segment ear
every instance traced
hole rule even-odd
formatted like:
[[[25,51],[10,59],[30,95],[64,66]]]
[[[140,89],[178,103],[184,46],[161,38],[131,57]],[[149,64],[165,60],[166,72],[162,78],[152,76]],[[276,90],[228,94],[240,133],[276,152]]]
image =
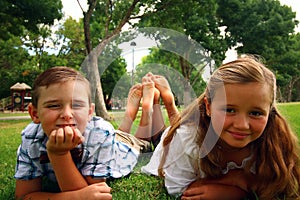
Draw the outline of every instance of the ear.
[[[37,124],[40,123],[39,117],[38,116],[38,112],[36,107],[32,105],[32,104],[31,102],[28,106],[28,111],[30,115],[33,122]]]
[[[210,105],[209,101],[207,97],[204,97],[204,101],[206,109],[206,113],[208,117],[209,116],[210,118],[211,114],[211,103]]]
[[[89,122],[92,117],[94,113],[95,109],[95,104],[93,103],[91,103],[89,110],[89,120],[88,118]]]

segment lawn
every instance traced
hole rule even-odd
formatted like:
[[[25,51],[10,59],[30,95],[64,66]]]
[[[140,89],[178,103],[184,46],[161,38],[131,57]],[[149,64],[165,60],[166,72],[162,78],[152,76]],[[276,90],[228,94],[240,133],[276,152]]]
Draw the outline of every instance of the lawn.
[[[13,177],[14,171],[17,148],[21,141],[20,132],[31,120],[26,119],[20,120],[10,120],[0,121],[0,196],[0,200],[9,200],[14,198],[14,193],[15,181]],[[162,179],[156,177],[144,175],[140,173],[140,167],[144,165],[150,159],[148,154],[142,156],[139,163],[131,175],[122,179],[107,181],[113,190],[112,194],[114,199],[127,199],[125,200],[134,199],[175,199],[168,195],[163,185]],[[287,104],[279,104],[278,106],[280,111],[287,119],[290,123],[293,130],[300,136],[300,117],[299,113],[300,109],[300,103],[291,103]],[[120,122],[122,114],[117,112],[112,114],[115,119],[114,126],[117,126]]]

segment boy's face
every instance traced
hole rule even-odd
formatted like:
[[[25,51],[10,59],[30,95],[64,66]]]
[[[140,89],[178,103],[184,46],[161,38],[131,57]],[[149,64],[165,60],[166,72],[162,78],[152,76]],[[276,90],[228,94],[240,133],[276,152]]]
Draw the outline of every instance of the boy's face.
[[[88,88],[83,82],[79,81],[66,81],[68,82],[53,84],[48,87],[49,88],[43,87],[40,88],[40,94],[37,106],[37,108],[33,107],[29,110],[30,115],[35,123],[41,123],[44,131],[48,137],[52,131],[63,127],[68,126],[79,129],[82,134],[85,129],[87,124],[91,117],[94,111],[94,105],[90,105],[88,99]]]

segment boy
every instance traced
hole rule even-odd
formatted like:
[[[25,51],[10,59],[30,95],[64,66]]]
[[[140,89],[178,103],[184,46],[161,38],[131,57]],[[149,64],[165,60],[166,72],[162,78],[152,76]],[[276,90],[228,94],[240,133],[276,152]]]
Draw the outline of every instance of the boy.
[[[15,194],[17,199],[21,198],[28,199],[88,199],[111,199],[110,189],[105,183],[105,178],[109,177],[118,178],[126,175],[131,172],[137,161],[137,152],[129,146],[123,143],[114,140],[114,129],[112,125],[101,118],[93,116],[94,110],[94,104],[92,104],[89,83],[79,72],[67,67],[53,67],[42,73],[35,81],[33,88],[33,99],[32,103],[29,107],[29,113],[33,122],[26,127],[22,133],[22,143],[19,148],[15,175],[16,181],[16,189]],[[43,177],[58,183],[61,193],[54,193],[42,192],[42,181]]]
[[[33,199],[111,199],[110,189],[105,183],[106,178],[117,178],[128,175],[134,168],[140,151],[148,151],[152,135],[143,135],[144,130],[152,131],[152,123],[151,119],[153,102],[157,102],[160,94],[154,87],[151,74],[143,78],[143,83],[133,87],[130,92],[124,123],[120,126],[119,131],[115,131],[112,125],[101,118],[93,116],[94,110],[94,105],[91,101],[89,82],[78,72],[68,67],[54,67],[47,70],[37,77],[33,86],[32,103],[29,107],[29,113],[33,122],[26,127],[22,133],[22,143],[19,148],[16,169],[16,198]],[[142,95],[143,97],[143,113],[145,119],[140,122],[142,131],[137,131],[136,137],[128,134],[132,123],[135,118]],[[47,192],[42,189],[43,177],[58,183],[61,193],[56,193]]]

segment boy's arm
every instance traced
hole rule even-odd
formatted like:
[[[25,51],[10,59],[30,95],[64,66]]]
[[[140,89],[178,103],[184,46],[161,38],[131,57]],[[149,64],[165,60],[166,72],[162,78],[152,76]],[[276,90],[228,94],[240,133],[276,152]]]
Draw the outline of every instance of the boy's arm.
[[[65,153],[67,154],[59,155],[53,154],[49,152],[48,153],[49,158],[54,170],[57,181],[61,190],[62,191],[66,191],[77,190],[85,187],[89,185],[85,179],[81,174],[74,163],[70,152]]]
[[[73,160],[71,155],[70,150],[78,145],[78,143],[83,142],[80,139],[82,136],[78,129],[73,129],[69,127],[65,127],[64,129],[58,129],[57,131],[53,131],[50,135],[47,144],[47,148],[48,156],[55,172],[56,178],[60,187],[61,191],[66,191],[77,190],[87,186],[93,183],[101,182],[101,180],[94,180],[90,177],[86,180],[79,171],[76,166]]]
[[[111,188],[106,185],[108,184],[104,183],[100,183],[89,185],[89,186],[79,190],[73,191],[56,193],[52,193],[42,192],[41,189],[41,178],[36,178],[38,179],[26,180],[17,180],[16,183],[15,199],[18,200],[22,199],[39,200],[50,200],[48,199],[55,200],[62,200],[60,199],[69,200],[74,200],[78,199],[93,200],[99,199],[104,200],[108,200],[112,199],[112,195],[110,194]]]

